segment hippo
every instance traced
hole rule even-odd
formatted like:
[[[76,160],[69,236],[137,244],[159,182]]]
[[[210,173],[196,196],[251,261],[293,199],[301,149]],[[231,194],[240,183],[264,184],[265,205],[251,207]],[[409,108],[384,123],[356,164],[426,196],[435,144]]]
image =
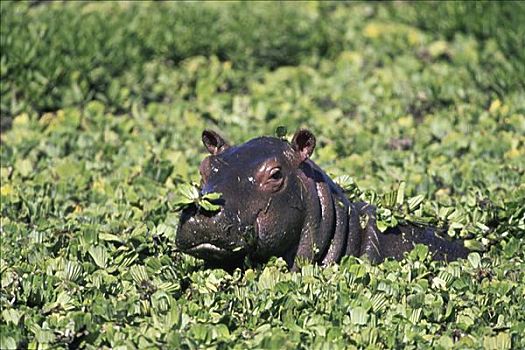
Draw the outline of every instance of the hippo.
[[[376,225],[376,210],[374,206],[363,202],[351,202],[340,187],[332,181],[328,175],[310,159],[316,145],[316,138],[308,129],[298,129],[290,142],[280,137],[258,137],[237,146],[232,146],[216,132],[204,129],[201,140],[210,155],[203,160],[199,169],[201,177],[201,195],[219,192],[221,197],[213,202],[220,210],[210,212],[196,205],[187,206],[181,213],[176,238],[176,245],[180,251],[204,260],[211,265],[226,268],[241,266],[246,258],[262,263],[273,257],[282,257],[291,270],[297,270],[303,262],[310,262],[325,265],[337,263],[345,256],[365,257],[373,263],[378,263],[387,258],[401,259],[419,243],[427,245],[433,259],[449,261],[467,257],[468,251],[460,240],[453,241],[440,237],[433,228],[409,224],[399,225],[381,232]]]

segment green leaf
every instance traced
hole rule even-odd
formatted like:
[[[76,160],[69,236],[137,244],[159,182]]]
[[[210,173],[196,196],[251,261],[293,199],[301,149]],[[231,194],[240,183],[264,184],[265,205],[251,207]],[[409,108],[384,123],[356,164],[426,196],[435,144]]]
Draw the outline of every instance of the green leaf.
[[[397,192],[396,203],[399,207],[400,206],[404,203],[404,197],[405,193],[406,183],[407,182],[403,181],[401,182],[400,183]]]
[[[82,274],[82,266],[76,262],[71,261],[67,261],[64,267],[64,275],[66,280],[73,281],[73,282],[78,281]]]
[[[101,268],[106,268],[109,257],[109,256],[106,250],[103,246],[93,246],[89,249],[89,253],[93,259],[96,265]]]
[[[480,255],[476,252],[472,253],[471,252],[468,256],[468,260],[472,267],[475,268],[479,268],[480,266],[481,259]]]
[[[423,201],[425,197],[424,195],[418,195],[414,197],[412,197],[409,199],[408,200],[408,206],[409,212],[412,212],[416,210],[420,205]]]
[[[176,209],[181,210],[187,206],[191,204],[196,204],[204,209],[208,211],[215,211],[219,210],[222,206],[209,202],[221,198],[222,194],[216,192],[208,193],[200,197],[200,192],[196,186],[184,183],[179,186],[174,203]]]
[[[135,265],[130,268],[130,273],[132,277],[134,282],[137,284],[141,284],[141,283],[149,280],[149,277],[147,273],[146,268],[142,265]]]
[[[179,185],[177,189],[173,203],[176,208],[180,210],[184,209],[188,205],[194,203],[198,203],[200,198],[199,191],[195,186],[187,183],[182,183],[184,184]]]
[[[99,237],[99,239],[110,242],[114,242],[123,243],[124,241],[122,238],[116,235],[108,233],[100,233],[98,237]]]
[[[483,339],[483,345],[485,349],[492,350],[504,350],[511,349],[512,345],[512,343],[511,338],[508,333],[504,332],[500,332],[495,336],[485,336]]]
[[[199,193],[198,189],[194,186],[190,184],[184,183],[185,184],[181,184],[178,188],[178,192],[181,197],[189,201],[190,203],[198,200],[199,198]]]
[[[8,322],[15,324],[13,325],[18,325],[19,322],[21,317],[22,317],[22,313],[19,311],[15,309],[4,309],[2,312],[2,317],[5,322],[10,323]]]
[[[275,131],[275,135],[279,138],[285,138],[287,133],[287,128],[284,126],[278,126]]]
[[[342,175],[335,178],[334,177],[334,182],[339,185],[342,189],[346,191],[351,190],[356,187],[356,184],[354,178],[348,175]]]
[[[205,200],[216,200],[221,198],[222,194],[223,193],[215,192],[211,192],[213,193],[208,193],[202,196],[202,199]]]
[[[204,209],[211,212],[220,210],[221,206],[216,204],[213,204],[206,200],[200,200],[199,203],[200,206]]]
[[[484,245],[480,242],[475,239],[469,239],[464,241],[464,246],[470,250],[475,251],[479,251],[481,252],[485,250],[486,249]]]
[[[33,171],[33,166],[32,162],[28,159],[18,159],[15,164],[15,168],[22,177],[29,177]]]
[[[2,333],[0,336],[0,348],[8,350],[14,350],[18,348],[17,345],[17,344],[14,338]]]
[[[357,306],[359,307],[355,307],[351,308],[350,313],[350,317],[351,321],[353,324],[364,325],[368,322],[368,317],[367,310],[362,307]]]
[[[372,310],[375,312],[379,312],[383,310],[386,306],[388,302],[388,301],[384,294],[380,293],[378,293],[373,295],[370,301],[371,301],[372,305]]]

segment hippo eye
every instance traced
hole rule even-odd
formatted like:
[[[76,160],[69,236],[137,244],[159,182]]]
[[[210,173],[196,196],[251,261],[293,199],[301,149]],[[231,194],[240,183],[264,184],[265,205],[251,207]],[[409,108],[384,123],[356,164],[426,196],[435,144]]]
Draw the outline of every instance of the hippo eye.
[[[262,189],[268,191],[275,192],[281,189],[281,188],[284,183],[284,175],[280,167],[273,167],[269,172],[266,170],[260,175],[264,176],[260,185]]]
[[[275,168],[271,170],[270,174],[270,178],[274,180],[278,180],[282,178],[282,173],[280,169],[279,168]]]

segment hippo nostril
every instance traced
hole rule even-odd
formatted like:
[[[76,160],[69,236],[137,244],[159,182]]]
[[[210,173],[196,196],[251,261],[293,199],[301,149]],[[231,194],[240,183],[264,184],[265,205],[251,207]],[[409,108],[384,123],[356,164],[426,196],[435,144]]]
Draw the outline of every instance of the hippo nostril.
[[[192,204],[187,205],[182,211],[181,214],[181,222],[185,222],[186,221],[191,217],[195,216],[197,214],[198,210],[198,209],[197,205],[192,203]]]
[[[200,196],[202,197],[207,195],[211,193],[217,192],[212,184],[208,183],[204,183],[200,191]]]

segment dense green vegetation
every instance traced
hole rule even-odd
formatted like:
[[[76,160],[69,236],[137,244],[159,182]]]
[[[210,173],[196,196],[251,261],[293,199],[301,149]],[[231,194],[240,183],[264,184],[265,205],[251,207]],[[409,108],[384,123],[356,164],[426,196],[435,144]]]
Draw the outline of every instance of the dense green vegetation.
[[[1,136],[1,289],[0,348],[7,348],[268,348],[413,348],[504,349],[525,347],[525,99],[524,67],[525,9],[523,2],[409,3],[373,4],[361,3],[261,3],[256,6],[239,3],[79,3],[38,5],[1,2],[1,115],[3,128]],[[311,128],[319,140],[313,159],[348,188],[349,194],[379,204],[383,226],[405,219],[424,221],[441,227],[451,236],[465,238],[476,251],[466,260],[448,264],[429,261],[425,247],[418,247],[401,262],[389,261],[375,266],[351,257],[327,269],[306,265],[297,273],[289,273],[281,260],[232,272],[204,269],[202,262],[178,252],[174,244],[178,215],[174,207],[178,186],[198,179],[197,166],[205,154],[199,138],[203,128],[216,128],[236,144],[262,134],[272,135],[281,124],[291,131],[300,126]]]
[[[177,90],[157,85],[165,70],[172,72],[182,60],[198,55],[214,55],[252,73],[260,69],[301,64],[318,65],[323,58],[332,59],[347,51],[374,50],[373,64],[389,64],[397,55],[417,52],[421,58],[430,58],[423,44],[442,39],[453,42],[472,39],[464,56],[456,57],[483,91],[502,94],[525,85],[525,49],[525,6],[524,2],[484,3],[468,3],[440,6],[431,4],[370,6],[326,3],[303,4],[269,3],[252,6],[247,2],[225,5],[219,4],[141,4],[124,3],[78,4],[31,7],[2,1],[1,45],[2,115],[12,116],[28,110],[39,112],[54,111],[65,106],[81,105],[96,98],[111,109],[120,112],[129,112],[133,102],[146,104],[155,101],[172,100],[178,96]],[[449,50],[437,42],[430,55],[448,57]],[[232,88],[243,90],[244,85],[233,84]]]

